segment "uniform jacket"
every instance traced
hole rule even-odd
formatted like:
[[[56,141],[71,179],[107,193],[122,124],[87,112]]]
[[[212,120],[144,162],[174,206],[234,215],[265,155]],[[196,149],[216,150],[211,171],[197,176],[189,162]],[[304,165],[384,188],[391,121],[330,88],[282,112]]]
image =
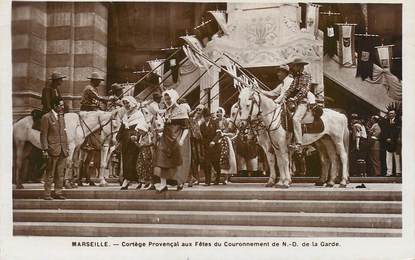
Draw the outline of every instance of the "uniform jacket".
[[[43,88],[42,93],[42,100],[43,112],[46,113],[50,111],[51,109],[51,104],[52,100],[56,99],[57,97],[61,98],[61,94],[59,90],[59,89],[46,86],[48,87]]]
[[[382,125],[381,127],[382,131],[381,134],[381,138],[383,142],[385,145],[386,150],[389,152],[397,152],[400,148],[400,144],[401,126],[400,121],[395,118],[392,122],[388,119],[384,120]],[[391,139],[391,142],[387,142],[386,139]]]
[[[40,137],[42,150],[47,150],[50,156],[58,156],[63,152],[64,156],[68,156],[69,151],[66,128],[65,123],[64,116],[56,117],[54,113],[51,111],[42,116],[41,123],[41,128]]]

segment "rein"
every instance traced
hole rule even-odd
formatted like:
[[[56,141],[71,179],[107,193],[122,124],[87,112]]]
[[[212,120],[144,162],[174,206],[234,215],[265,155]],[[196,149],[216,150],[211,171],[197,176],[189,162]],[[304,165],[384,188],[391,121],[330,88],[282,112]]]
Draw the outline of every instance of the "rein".
[[[113,127],[112,120],[114,120],[114,116],[112,114],[111,116],[103,125],[99,116],[98,117],[99,128],[94,131],[92,131],[92,130],[81,116],[80,113],[77,113],[80,122],[81,130],[82,128],[84,138],[88,137],[87,136],[84,128],[83,125],[84,124],[85,126],[96,140],[99,142],[101,147],[102,147],[109,136],[111,136],[112,137],[116,132],[113,131]],[[99,131],[103,130],[104,127],[109,124],[110,122],[110,133],[105,135],[104,140],[105,141],[101,142],[99,137],[97,136],[95,132],[99,130]]]

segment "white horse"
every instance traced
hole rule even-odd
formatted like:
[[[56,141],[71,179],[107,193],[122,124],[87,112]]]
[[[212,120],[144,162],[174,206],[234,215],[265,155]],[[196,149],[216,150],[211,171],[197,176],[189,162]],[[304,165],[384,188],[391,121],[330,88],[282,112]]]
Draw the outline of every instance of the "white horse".
[[[66,113],[64,116],[68,139],[69,153],[67,166],[69,171],[73,169],[73,164],[77,164],[77,156],[74,157],[75,149],[79,149],[86,137],[95,131],[101,129],[101,135],[96,137],[104,144],[106,138],[118,130],[120,126],[120,122],[117,116],[119,110],[115,110],[111,112],[97,111],[74,113]],[[21,177],[21,172],[24,153],[23,152],[25,143],[28,142],[32,143],[37,148],[41,149],[40,136],[40,131],[33,129],[32,130],[33,120],[32,116],[27,116],[17,121],[13,126],[13,136],[15,147],[15,168],[16,188],[23,188]],[[101,172],[100,177],[102,183],[106,182]]]
[[[273,129],[266,134],[269,135],[268,140],[275,152],[280,173],[280,178],[276,186],[288,188],[291,182],[291,173],[289,167],[289,152],[288,148],[289,140],[289,135],[281,125],[281,111],[282,107],[269,98],[259,92],[249,88],[245,88],[241,90],[239,97],[239,119],[246,123],[253,118],[261,120],[268,129]],[[346,187],[348,180],[348,144],[349,134],[346,116],[333,110],[328,109],[324,109],[324,113],[321,117],[325,127],[323,133],[313,134],[303,134],[303,144],[308,145],[312,144],[324,137],[323,136],[328,135],[330,139],[324,139],[322,143],[330,147],[329,140],[331,139],[333,143],[337,154],[339,155],[342,166],[342,178],[340,182],[340,187]],[[334,156],[332,153],[329,158],[335,160]],[[306,118],[312,116],[307,114]],[[331,169],[335,171],[335,166]]]
[[[329,187],[334,186],[335,180],[338,174],[339,163],[339,159],[336,153],[334,145],[329,136],[324,136],[312,145],[319,151],[319,156],[322,168],[320,178],[315,184],[322,187],[325,183]],[[258,143],[265,153],[269,168],[270,174],[268,181],[265,185],[265,187],[273,187],[277,179],[276,173],[275,162],[275,154],[270,152],[275,148],[270,141],[270,137],[267,131],[263,128],[255,129]],[[240,126],[241,121],[238,117],[238,113],[239,109],[238,102],[231,106],[231,120],[237,127]],[[290,160],[292,155],[289,155]]]

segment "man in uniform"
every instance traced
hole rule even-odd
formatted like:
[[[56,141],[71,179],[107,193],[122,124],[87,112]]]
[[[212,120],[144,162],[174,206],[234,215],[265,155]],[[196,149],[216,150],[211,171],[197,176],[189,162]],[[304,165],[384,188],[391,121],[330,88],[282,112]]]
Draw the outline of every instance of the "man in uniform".
[[[53,72],[50,77],[49,80],[51,81],[49,85],[42,89],[42,99],[41,97],[42,102],[42,108],[43,114],[47,113],[52,109],[51,106],[51,102],[57,98],[62,98],[59,88],[59,86],[61,86],[63,82],[63,80],[66,76],[57,72]]]
[[[51,110],[42,117],[41,122],[41,126],[40,137],[43,156],[47,161],[46,173],[44,187],[45,191],[44,196],[45,200],[59,199],[61,200],[65,199],[62,194],[63,180],[67,157],[69,153],[69,148],[68,146],[66,129],[64,117],[64,104],[62,98],[56,98],[50,102]],[[55,192],[52,198],[51,193],[51,187],[53,181],[55,183],[54,188]]]
[[[283,100],[289,99],[296,104],[296,108],[293,117],[293,125],[294,135],[296,140],[296,144],[291,146],[297,151],[301,151],[302,145],[302,133],[301,122],[303,118],[307,111],[308,103],[307,96],[310,90],[311,80],[312,79],[310,74],[304,71],[304,66],[309,63],[301,59],[294,59],[294,61],[288,64],[293,77],[293,81],[288,89],[285,93]]]
[[[401,124],[400,120],[396,117],[396,112],[394,109],[390,109],[387,114],[385,121],[382,126],[382,140],[386,149],[386,161],[387,171],[386,176],[393,176],[393,163],[395,166],[395,172],[397,176],[401,176],[401,163],[400,159],[401,151]]]

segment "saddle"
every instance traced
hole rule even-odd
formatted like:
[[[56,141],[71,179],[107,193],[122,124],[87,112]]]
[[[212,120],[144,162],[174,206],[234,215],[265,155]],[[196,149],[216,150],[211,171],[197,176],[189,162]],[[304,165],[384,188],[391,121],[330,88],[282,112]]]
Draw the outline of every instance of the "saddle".
[[[321,106],[317,104],[310,104],[304,117],[302,121],[302,131],[303,135],[306,134],[313,134],[320,133],[324,131],[324,124],[321,119],[322,113],[323,115],[323,110]],[[293,102],[287,101],[287,102],[282,111],[281,118],[282,126],[285,130],[289,132],[293,132],[293,126],[292,117],[296,107]]]
[[[31,111],[31,114],[33,121],[32,129],[40,131],[41,125],[41,119],[43,115],[43,111],[42,111],[38,109],[35,109]]]

